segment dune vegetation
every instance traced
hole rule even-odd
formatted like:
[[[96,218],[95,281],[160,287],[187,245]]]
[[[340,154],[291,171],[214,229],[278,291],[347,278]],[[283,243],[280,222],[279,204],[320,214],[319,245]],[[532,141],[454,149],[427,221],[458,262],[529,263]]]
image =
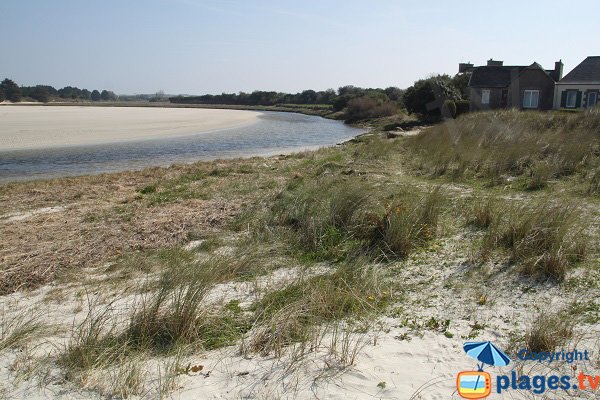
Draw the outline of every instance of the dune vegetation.
[[[309,152],[265,158],[223,160],[121,173],[0,185],[0,224],[4,233],[0,246],[0,288],[5,306],[0,320],[1,362],[8,372],[0,393],[23,390],[24,381],[104,397],[168,397],[185,388],[201,399],[221,392],[232,398],[277,398],[309,395],[316,388],[323,393],[349,394],[332,379],[358,380],[344,373],[374,361],[384,371],[373,381],[371,394],[406,397],[409,383],[395,381],[392,372],[402,362],[426,363],[431,349],[457,349],[444,354],[460,363],[462,341],[493,337],[497,344],[515,351],[525,345],[536,351],[574,344],[595,348],[600,322],[598,255],[599,218],[600,114],[597,110],[575,114],[506,111],[468,114],[418,131],[402,131],[386,117],[371,122],[373,131],[343,145]],[[366,359],[362,356],[379,348],[392,355],[397,345],[418,354],[407,362],[395,357]],[[439,364],[440,385],[452,386],[456,370]],[[418,379],[416,365],[405,380]],[[32,309],[40,311],[34,317],[23,312]]]

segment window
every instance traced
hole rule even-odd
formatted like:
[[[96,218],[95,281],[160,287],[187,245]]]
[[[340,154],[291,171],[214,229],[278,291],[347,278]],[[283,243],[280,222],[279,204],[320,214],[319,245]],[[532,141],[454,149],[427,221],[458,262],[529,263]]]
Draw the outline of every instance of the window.
[[[490,100],[490,90],[482,90],[481,95],[481,103],[486,105],[489,104]]]
[[[595,107],[597,103],[598,97],[598,92],[591,92],[591,91],[587,93],[587,107],[590,108]]]
[[[577,94],[579,93],[576,91],[567,91],[567,95],[566,106],[568,108],[576,108]]]
[[[525,90],[524,92],[523,103],[523,108],[538,108],[539,100],[539,90]]]

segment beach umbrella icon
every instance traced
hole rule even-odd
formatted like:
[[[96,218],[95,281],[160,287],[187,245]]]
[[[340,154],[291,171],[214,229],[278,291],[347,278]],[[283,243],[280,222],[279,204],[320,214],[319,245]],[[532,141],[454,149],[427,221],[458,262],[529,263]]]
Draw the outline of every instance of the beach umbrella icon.
[[[478,366],[480,371],[484,370],[482,365],[487,364],[493,366],[507,366],[510,362],[510,358],[502,351],[492,343],[488,341],[484,342],[466,342],[463,346],[464,351],[471,357],[482,363]]]

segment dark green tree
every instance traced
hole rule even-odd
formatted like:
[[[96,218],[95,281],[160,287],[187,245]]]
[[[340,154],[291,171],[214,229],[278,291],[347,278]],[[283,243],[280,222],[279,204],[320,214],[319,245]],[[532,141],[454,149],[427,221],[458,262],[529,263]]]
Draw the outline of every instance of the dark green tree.
[[[12,102],[20,102],[22,98],[22,94],[21,90],[17,84],[13,81],[7,78],[0,83],[0,91],[3,92],[6,99]]]
[[[452,83],[452,78],[447,75],[439,75],[417,81],[416,80],[415,84],[407,89],[404,95],[404,104],[408,112],[418,114],[424,117],[438,117],[442,116],[443,107],[445,100],[460,100],[461,96],[458,90]]]
[[[92,101],[100,101],[101,99],[101,95],[99,91],[97,90],[93,90],[90,97]]]
[[[3,102],[5,99],[4,93],[1,89],[0,91],[0,102]]]
[[[458,90],[464,99],[469,99],[468,84],[471,76],[471,72],[466,72],[464,73],[460,73],[456,75],[452,78],[452,83]]]
[[[30,97],[37,101],[47,103],[50,99],[50,93],[48,89],[46,87],[42,86],[38,86],[33,89],[29,95],[29,97]]]
[[[100,93],[101,100],[106,101],[108,101],[110,99],[109,92],[106,90],[102,90],[101,95]]]

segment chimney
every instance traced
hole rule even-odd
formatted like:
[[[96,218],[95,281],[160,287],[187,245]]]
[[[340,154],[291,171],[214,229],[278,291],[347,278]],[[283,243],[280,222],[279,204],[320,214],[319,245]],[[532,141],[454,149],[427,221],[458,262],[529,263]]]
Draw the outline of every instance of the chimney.
[[[558,60],[560,61],[555,62],[555,67],[552,76],[557,83],[561,78],[562,80],[563,72],[563,65],[562,60]]]
[[[474,64],[470,63],[459,63],[459,73],[472,72],[473,68],[474,68]]]
[[[491,59],[490,58],[487,62],[487,66],[503,66],[503,61],[499,61]]]

